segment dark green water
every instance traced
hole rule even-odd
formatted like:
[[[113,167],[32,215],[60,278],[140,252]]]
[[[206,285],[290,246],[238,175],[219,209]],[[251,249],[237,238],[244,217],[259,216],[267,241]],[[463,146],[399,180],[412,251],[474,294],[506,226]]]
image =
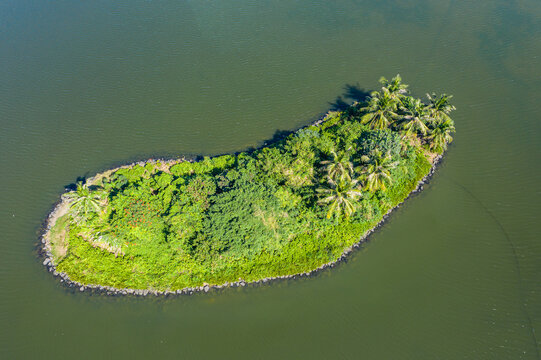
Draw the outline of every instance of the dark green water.
[[[3,0],[0,7],[0,355],[4,359],[124,358],[345,359],[540,359],[541,333],[540,153],[541,3],[537,0],[407,1],[53,1]],[[34,254],[39,226],[65,186],[81,175],[90,175],[118,164],[155,156],[226,153],[260,145],[278,130],[290,130],[308,123],[344,94],[347,83],[371,91],[382,74],[390,77],[399,72],[417,95],[444,90],[455,95],[457,136],[440,169],[426,189],[399,209],[363,250],[355,253],[347,263],[310,279],[181,298],[115,298],[68,291],[46,271]]]

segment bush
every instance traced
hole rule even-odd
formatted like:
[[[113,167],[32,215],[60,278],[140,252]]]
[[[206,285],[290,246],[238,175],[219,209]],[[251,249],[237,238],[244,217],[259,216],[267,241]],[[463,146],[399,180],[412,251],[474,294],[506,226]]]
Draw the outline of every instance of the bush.
[[[421,178],[428,173],[431,165],[421,144],[408,143],[394,130],[371,130],[353,118],[358,108],[349,114],[333,113],[318,127],[313,126],[300,130],[275,144],[249,153],[204,158],[198,162],[183,162],[172,165],[150,163],[118,170],[101,181],[108,200],[103,213],[82,224],[64,219],[53,228],[56,235],[66,231],[69,251],[55,251],[58,268],[76,281],[117,287],[171,289],[236,280],[240,277],[249,280],[308,271],[336,259],[363,234],[380,221],[384,213],[405,199]],[[352,152],[352,160],[362,167],[361,155],[370,155],[377,151],[391,155],[398,164],[391,172],[392,181],[386,191],[364,192],[363,198],[355,203],[357,209],[350,218],[326,218],[327,208],[318,204],[317,186],[328,181],[320,162],[330,159],[331,150]],[[55,238],[55,243],[67,243]]]

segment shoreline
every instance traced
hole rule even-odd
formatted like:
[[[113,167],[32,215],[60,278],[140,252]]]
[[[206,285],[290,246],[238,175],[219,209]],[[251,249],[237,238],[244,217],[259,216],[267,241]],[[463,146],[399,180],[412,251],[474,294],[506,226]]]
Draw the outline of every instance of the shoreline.
[[[433,159],[431,169],[422,179],[418,181],[417,185],[402,202],[387,211],[376,225],[363,234],[356,243],[346,248],[337,259],[306,272],[270,277],[248,282],[240,278],[234,282],[228,282],[218,285],[211,285],[204,282],[202,286],[194,287],[188,287],[172,291],[166,291],[144,289],[118,288],[92,284],[84,284],[71,280],[66,273],[58,272],[54,263],[48,236],[57,219],[64,215],[67,210],[66,204],[62,198],[56,203],[43,223],[39,238],[38,249],[38,257],[44,259],[42,265],[67,288],[73,289],[81,292],[85,291],[107,295],[126,295],[143,296],[152,295],[159,296],[190,295],[229,288],[261,285],[283,280],[313,277],[325,269],[332,268],[347,260],[348,256],[368,240],[369,236],[382,226],[388,219],[391,213],[414,195],[424,190],[424,186],[434,174],[444,155],[438,155]],[[167,160],[163,159],[150,159],[146,161],[140,161],[110,169],[97,174],[86,181],[91,182],[115,171],[137,165],[160,162],[174,164],[186,161],[194,162],[185,158]],[[325,117],[311,124],[301,128],[318,125],[325,121]],[[300,130],[298,129],[290,133]]]
[[[68,210],[64,201],[61,196],[68,191],[65,190],[60,196],[60,199],[53,204],[52,208],[40,226],[39,231],[38,242],[36,246],[37,252],[37,256],[49,272],[53,273],[53,277],[60,277],[60,281],[70,288],[76,287],[80,287],[80,291],[89,290],[93,289],[103,293],[106,292],[110,295],[117,294],[133,294],[135,291],[144,292],[145,290],[122,288],[117,288],[92,284],[87,285],[71,280],[67,274],[56,271],[48,235],[51,229],[59,218],[63,216]],[[100,172],[85,181],[91,186],[95,181],[111,174],[121,169],[130,168],[138,165],[143,166],[149,163],[155,164],[158,162],[171,166],[179,163],[188,162],[197,162],[198,156],[191,157],[186,155],[179,158],[150,158],[146,160],[135,161],[128,164],[117,166]],[[302,129],[320,125],[329,119],[329,115],[334,111],[329,111],[319,116],[316,121],[287,132],[283,137],[284,138]],[[281,141],[282,137],[271,141],[263,141],[260,148],[273,145],[275,143]],[[147,289],[146,291],[156,295],[169,293],[173,294],[178,292],[176,291],[169,292],[165,291],[152,291]],[[279,277],[268,278],[265,282],[271,279],[286,278],[292,275],[287,275]],[[259,148],[253,148],[244,152],[251,153]],[[223,153],[211,156],[212,158],[224,155]],[[236,155],[244,151],[239,151],[232,154]],[[179,290],[192,289],[188,287]],[[135,295],[148,295],[146,293]],[[241,283],[240,279],[235,283]]]

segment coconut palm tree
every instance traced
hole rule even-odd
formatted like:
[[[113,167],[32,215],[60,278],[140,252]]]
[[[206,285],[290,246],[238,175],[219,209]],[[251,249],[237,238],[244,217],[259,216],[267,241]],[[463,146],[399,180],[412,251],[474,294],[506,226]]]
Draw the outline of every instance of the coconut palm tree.
[[[103,208],[106,202],[105,193],[99,190],[95,191],[90,190],[88,186],[78,181],[76,190],[63,195],[63,197],[69,201],[70,212],[74,219],[77,221],[88,219],[94,215],[99,215],[103,212]]]
[[[452,95],[441,94],[439,97],[434,93],[426,95],[430,103],[428,109],[431,116],[434,120],[440,120],[444,121],[451,120],[449,116],[452,110],[456,110],[455,106],[451,105],[449,101],[452,97]]]
[[[362,197],[361,187],[358,179],[347,179],[336,182],[329,177],[327,187],[323,187],[315,190],[323,197],[317,203],[321,205],[326,204],[330,204],[327,214],[327,218],[331,218],[333,215],[339,217],[343,212],[346,217],[351,216],[357,209],[356,201]]]
[[[391,98],[398,101],[404,96],[408,93],[408,85],[402,83],[402,77],[398,74],[389,81],[385,77],[381,77],[379,81],[383,86],[382,89],[387,90]]]
[[[387,89],[383,88],[383,92],[372,92],[371,96],[366,107],[359,109],[368,113],[361,117],[361,122],[364,124],[369,124],[372,129],[386,129],[398,116],[395,111],[397,110],[397,102],[391,96],[391,95]]]
[[[455,132],[454,122],[450,119],[446,120],[441,119],[436,121],[433,125],[429,136],[427,137],[430,142],[430,149],[436,149],[441,148],[442,150],[446,150],[448,145],[453,139],[451,133]]]
[[[322,164],[327,173],[327,176],[335,181],[351,180],[354,171],[352,163],[350,160],[350,152],[351,148],[344,151],[340,151],[336,152],[333,148],[330,152],[333,158],[332,160],[325,160],[320,162],[321,166]]]
[[[392,180],[390,175],[390,171],[397,166],[398,162],[393,162],[389,153],[384,156],[377,150],[373,155],[371,160],[365,167],[361,169],[361,174],[366,178],[366,187],[371,193],[380,190],[385,191],[387,187],[385,186],[392,184]]]
[[[402,100],[402,104],[400,108],[404,114],[401,122],[401,126],[405,131],[405,135],[408,136],[415,134],[419,132],[426,136],[428,129],[427,124],[430,120],[428,109],[426,105],[422,103],[420,99],[416,99],[412,97],[404,97]]]

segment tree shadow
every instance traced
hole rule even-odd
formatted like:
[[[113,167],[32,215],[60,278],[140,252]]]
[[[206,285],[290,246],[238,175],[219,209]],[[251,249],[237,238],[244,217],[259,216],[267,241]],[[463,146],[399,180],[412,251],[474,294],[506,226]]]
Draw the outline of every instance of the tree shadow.
[[[291,131],[277,129],[270,140],[266,141],[269,143],[276,143],[288,137],[291,133]]]
[[[328,111],[342,111],[349,115],[355,114],[358,110],[358,106],[352,107],[352,103],[365,103],[372,92],[363,88],[358,84],[345,84],[343,87],[343,94],[337,96],[333,102],[329,102],[330,107]],[[277,129],[271,138],[260,143],[261,144],[257,148],[251,147],[246,150],[249,152],[253,151],[262,146],[276,145],[282,142],[291,134],[306,126],[308,126],[321,119],[326,113],[322,113],[315,117],[314,117],[309,125],[302,126],[298,128],[290,130],[283,130]]]
[[[70,183],[70,184],[64,186],[65,190],[68,191],[73,191],[77,189],[77,185],[80,181],[81,182],[84,184],[86,183],[87,177],[88,174],[85,174],[85,175],[77,177],[74,183]]]
[[[366,98],[370,96],[370,92],[360,87],[359,84],[351,85],[353,84],[347,84],[343,87],[345,92],[341,95],[337,96],[333,102],[329,102],[331,112],[332,111],[343,111],[349,108],[353,102],[362,102],[366,101]]]
[[[336,98],[333,102],[329,102],[331,112],[332,111],[343,111],[349,108],[350,104],[349,104],[343,100],[342,95],[340,95],[336,97]]]
[[[343,87],[343,93],[337,96],[333,102],[327,102],[330,106],[327,112],[315,115],[311,118],[306,120],[308,123],[302,126],[288,130],[276,129],[272,137],[262,141],[257,146],[250,146],[241,150],[227,154],[233,154],[237,155],[244,152],[251,153],[263,147],[270,146],[277,146],[286,140],[288,136],[303,128],[320,123],[325,115],[330,111],[346,111],[347,115],[355,114],[357,107],[350,106],[355,102],[364,103],[370,95],[371,91],[362,88],[358,84],[345,84]],[[131,157],[125,161],[116,162],[112,164],[110,168],[116,168],[127,163],[130,164],[143,163],[148,159],[161,160],[165,161],[170,160],[178,160],[178,155],[172,154],[153,155],[145,154]],[[201,161],[207,156],[214,157],[226,154],[207,154],[186,153],[181,157],[188,161],[192,161],[196,162]],[[74,182],[64,186],[65,191],[73,191],[77,189],[77,182],[86,183],[89,177],[89,172],[76,178]],[[91,187],[92,189],[100,187],[96,185]]]
[[[362,102],[366,101],[366,98],[369,97],[371,92],[359,87],[358,83],[357,85],[346,84],[345,87],[346,92],[345,95],[348,98],[353,100],[354,101]]]

